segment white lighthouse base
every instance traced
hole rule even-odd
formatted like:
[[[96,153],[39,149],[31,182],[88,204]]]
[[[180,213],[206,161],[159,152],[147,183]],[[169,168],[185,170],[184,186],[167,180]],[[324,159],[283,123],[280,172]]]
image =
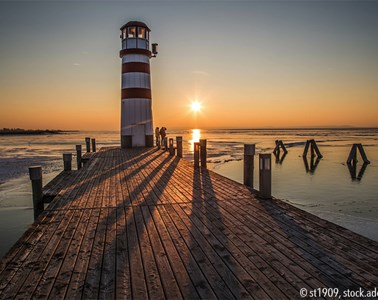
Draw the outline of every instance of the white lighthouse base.
[[[121,148],[144,147],[153,147],[153,133],[152,114],[151,99],[141,98],[133,98],[129,99],[123,99],[121,106]]]

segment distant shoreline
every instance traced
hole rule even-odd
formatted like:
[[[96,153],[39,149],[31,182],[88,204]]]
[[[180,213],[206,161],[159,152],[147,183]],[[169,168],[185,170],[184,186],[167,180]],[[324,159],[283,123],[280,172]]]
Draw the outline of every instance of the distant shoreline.
[[[9,128],[4,128],[0,130],[0,135],[4,136],[5,135],[41,135],[60,134],[76,132],[80,132],[76,130],[70,130],[72,131],[66,130],[50,130],[48,129],[44,130],[36,129],[38,130],[34,130],[26,129],[28,130],[17,128],[13,129],[15,128],[8,129]]]

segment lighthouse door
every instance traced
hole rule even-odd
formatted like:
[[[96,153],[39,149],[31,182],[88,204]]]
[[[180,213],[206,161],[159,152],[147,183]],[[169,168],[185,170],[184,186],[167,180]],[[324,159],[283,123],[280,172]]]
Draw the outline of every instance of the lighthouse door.
[[[133,147],[145,147],[145,125],[135,125],[133,128],[133,135],[132,139]]]

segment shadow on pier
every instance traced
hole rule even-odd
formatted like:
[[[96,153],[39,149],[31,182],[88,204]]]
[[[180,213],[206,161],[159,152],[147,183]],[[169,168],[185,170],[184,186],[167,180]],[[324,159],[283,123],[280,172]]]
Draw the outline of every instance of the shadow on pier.
[[[72,173],[72,177],[57,195],[50,205],[0,263],[0,298],[97,298],[174,299],[259,298],[290,299],[299,297],[300,288],[315,289],[321,287],[344,289],[370,289],[377,285],[378,251],[377,243],[295,208],[278,200],[260,200],[246,187],[203,168],[195,168],[188,162],[155,149],[140,149],[124,150],[113,148],[95,152],[85,167]]]

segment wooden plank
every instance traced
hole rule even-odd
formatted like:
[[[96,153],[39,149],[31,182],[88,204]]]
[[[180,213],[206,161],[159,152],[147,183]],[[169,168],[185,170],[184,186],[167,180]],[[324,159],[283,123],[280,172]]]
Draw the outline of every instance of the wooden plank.
[[[60,239],[57,247],[54,251],[52,257],[48,263],[49,267],[45,271],[39,283],[34,292],[33,296],[39,299],[49,297],[51,289],[54,284],[57,277],[60,272],[61,267],[65,259],[76,255],[73,252],[69,253],[68,249],[70,248],[71,242],[74,235],[76,231],[79,226],[79,221],[81,217],[83,212],[75,210],[76,211],[72,211],[72,217],[64,233]],[[60,296],[58,292],[51,295],[54,299],[60,298],[64,298],[64,294]],[[65,276],[70,277],[70,270],[69,270],[62,274],[66,275]],[[64,276],[61,275],[59,278],[60,280],[64,280]]]
[[[173,237],[166,226],[159,211],[158,212],[158,207],[148,207],[157,230],[153,236],[158,236],[160,239],[168,260],[169,260],[169,264],[173,271],[182,295],[185,298],[189,298],[193,299],[200,298],[193,283],[187,271],[185,266],[188,261],[188,257],[186,255],[186,259],[181,257],[185,255],[188,251],[184,252],[179,252],[175,246],[173,241]],[[208,300],[210,295],[206,294]]]
[[[123,206],[119,207],[118,205],[117,210],[117,214],[116,237],[116,268],[115,272],[116,284],[116,299],[131,299],[132,295],[131,276],[128,241],[127,235],[126,222],[126,216],[125,211]]]
[[[99,220],[101,209],[91,209],[90,212],[91,212],[84,236],[83,237],[77,259],[73,268],[73,272],[70,279],[69,285],[66,291],[66,299],[71,299],[76,298],[81,296],[84,288],[88,267],[94,244],[97,227]]]
[[[219,273],[208,257],[205,253],[201,246],[193,236],[190,230],[183,221],[172,208],[170,204],[162,206],[158,206],[159,211],[165,216],[164,220],[168,220],[173,223],[185,244],[185,245],[178,243],[180,241],[175,239],[176,246],[182,247],[182,253],[194,258],[194,261],[189,259],[189,265],[187,265],[188,271],[192,274],[191,278],[199,294],[209,295],[209,298],[213,298],[214,293],[218,299],[235,299],[234,293],[229,287],[224,280],[224,273]],[[197,266],[199,267],[203,275],[197,271]],[[244,298],[248,296],[247,293],[243,293]],[[199,277],[196,277],[198,273]]]
[[[148,235],[146,228],[146,224],[144,222],[142,212],[140,206],[133,208],[135,223],[137,230],[138,240],[140,247],[141,254],[143,263],[144,273],[146,277],[146,281],[148,289],[149,297],[153,299],[162,299],[165,297],[160,275],[159,271],[157,267],[155,259],[150,241]]]
[[[133,208],[129,206],[126,210],[127,229],[128,243],[128,248],[130,264],[130,268],[132,291],[132,297],[138,299],[148,299],[148,293],[142,258],[139,243],[136,226],[135,224]]]
[[[104,247],[106,236],[106,230],[108,214],[108,208],[101,208],[98,222],[94,238],[94,242],[86,275],[84,287],[82,295],[84,299],[91,299],[98,298],[99,294],[100,283],[102,271],[104,252]]]
[[[32,265],[30,272],[23,273],[21,277],[25,277],[25,280],[19,279],[22,284],[17,292],[17,297],[26,298],[33,294],[39,283],[44,273],[46,267],[49,263],[53,256],[58,245],[60,240],[66,231],[73,216],[73,211],[67,211],[62,217],[57,229],[53,231],[54,226],[50,226],[51,233],[49,232],[50,237],[51,237],[47,243],[39,243],[35,249],[34,247],[35,258],[29,259],[27,263]]]
[[[47,242],[63,217],[63,214],[58,212],[51,212],[49,213],[45,212],[39,217],[40,223],[34,223],[32,226],[10,250],[2,260],[2,270],[0,276],[0,297],[3,293],[9,295],[15,295],[21,285],[32,268],[32,264],[28,261],[38,260],[38,256],[41,252],[41,247],[38,246]],[[38,248],[37,252],[35,249]]]
[[[144,206],[140,208],[145,223],[144,226],[146,231],[146,235],[149,239],[156,264],[158,268],[159,274],[164,292],[164,297],[171,299],[182,299],[181,293],[167,256],[167,253],[162,245],[162,244],[151,215],[150,209],[155,210],[156,206]],[[148,273],[150,272],[148,269]]]

